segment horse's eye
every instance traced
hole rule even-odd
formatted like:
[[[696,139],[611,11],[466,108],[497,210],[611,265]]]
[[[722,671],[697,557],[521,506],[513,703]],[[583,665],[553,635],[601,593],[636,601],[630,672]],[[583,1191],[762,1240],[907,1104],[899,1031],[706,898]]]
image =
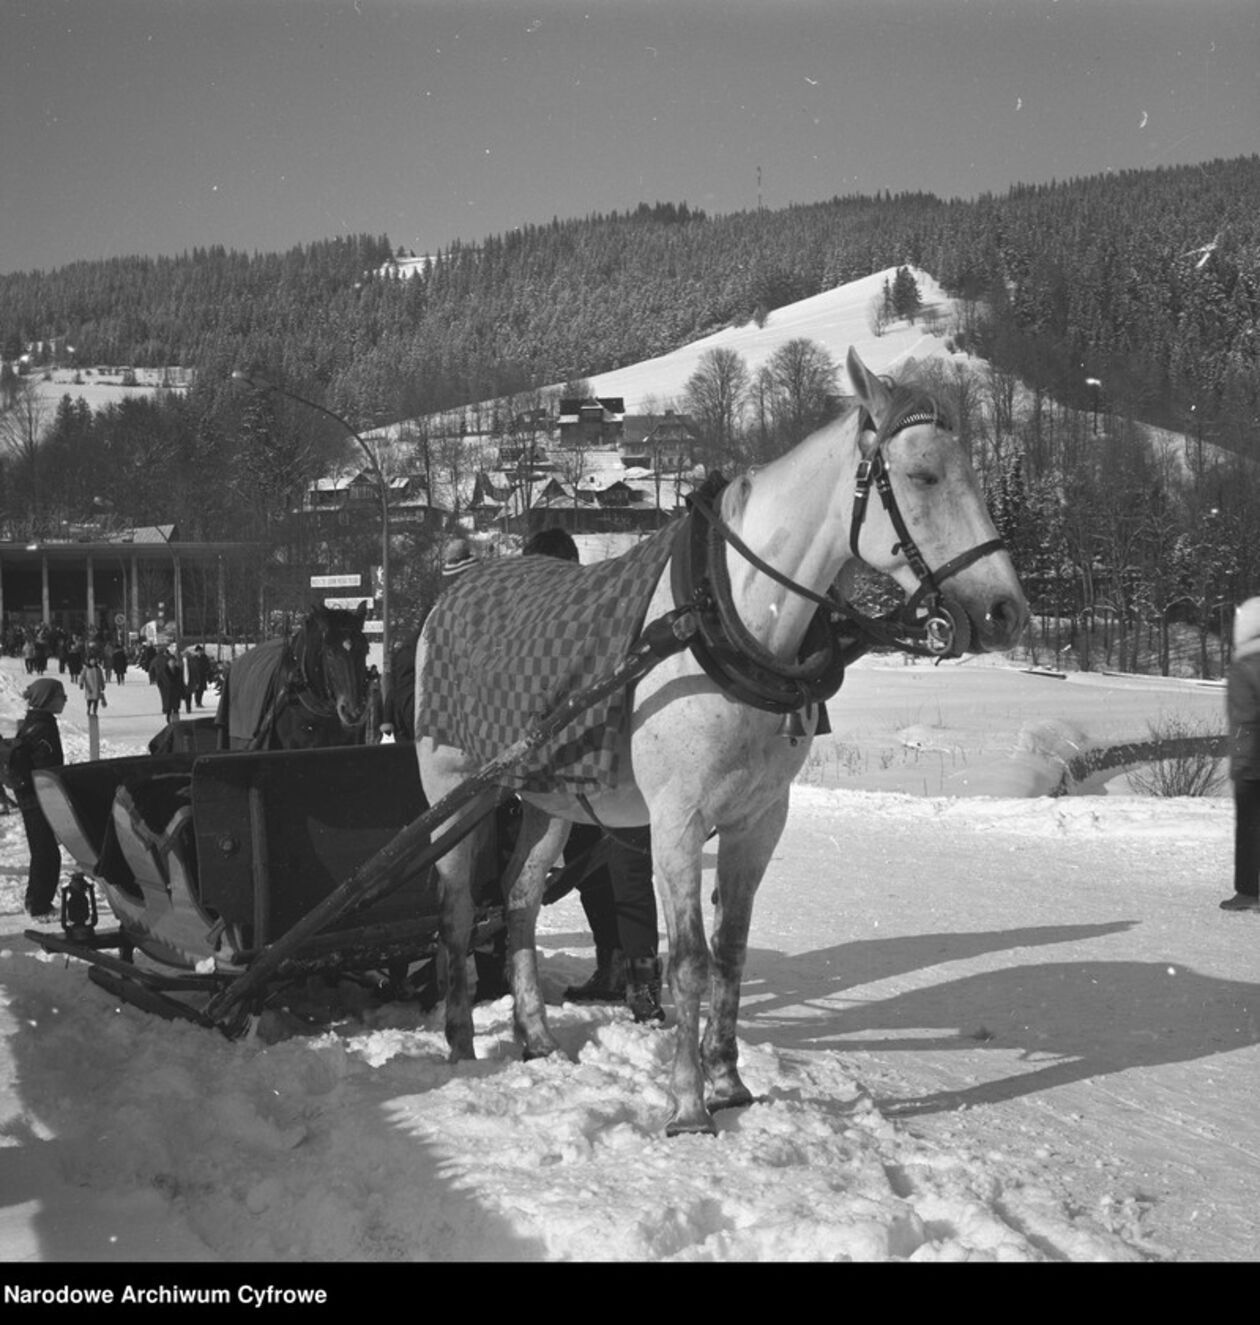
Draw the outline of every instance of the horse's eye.
[[[908,476],[911,482],[921,487],[931,487],[937,485],[939,481],[939,477],[931,471],[925,470],[916,470],[908,472]]]

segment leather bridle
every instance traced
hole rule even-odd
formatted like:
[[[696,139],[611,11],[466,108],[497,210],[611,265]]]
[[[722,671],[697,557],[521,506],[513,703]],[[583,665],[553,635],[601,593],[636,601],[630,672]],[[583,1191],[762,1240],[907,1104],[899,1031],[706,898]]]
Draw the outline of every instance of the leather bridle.
[[[907,626],[923,633],[923,643],[928,653],[943,656],[953,649],[958,626],[946,607],[940,585],[946,580],[985,556],[1007,550],[1001,537],[985,541],[953,558],[933,573],[909,531],[896,500],[883,448],[885,443],[907,428],[926,423],[949,430],[949,424],[933,409],[918,409],[904,415],[883,435],[878,435],[871,454],[859,463],[850,526],[850,548],[855,558],[862,560],[859,541],[872,487],[877,493],[898,537],[892,553],[901,552],[920,584],[900,611]],[[859,437],[877,429],[865,410],[859,425]],[[920,624],[914,621],[921,606],[926,608],[926,617]]]
[[[289,652],[293,665],[288,687],[289,692],[308,713],[320,718],[340,717],[337,696],[330,692],[323,657],[326,645],[321,637],[321,647],[316,651],[315,676],[308,666],[310,651],[308,640],[310,626],[306,625],[297,634],[298,647],[291,647]]]
[[[893,550],[902,552],[920,584],[902,608],[886,617],[868,617],[833,593],[819,594],[772,567],[750,549],[722,519],[715,506],[695,493],[689,504],[710,523],[716,533],[754,567],[793,592],[825,608],[834,631],[858,636],[858,654],[871,647],[892,647],[908,653],[941,658],[953,651],[959,627],[944,600],[941,583],[983,557],[1006,549],[1001,538],[990,539],[949,560],[942,568],[932,571],[912,537],[896,501],[883,448],[885,443],[908,427],[923,423],[949,427],[936,410],[916,409],[897,419],[875,442],[871,452],[858,465],[850,527],[850,549],[860,561],[859,540],[873,487],[879,497],[899,539]],[[859,437],[877,431],[869,413],[864,410],[858,426]],[[844,650],[851,658],[855,651],[851,641]]]

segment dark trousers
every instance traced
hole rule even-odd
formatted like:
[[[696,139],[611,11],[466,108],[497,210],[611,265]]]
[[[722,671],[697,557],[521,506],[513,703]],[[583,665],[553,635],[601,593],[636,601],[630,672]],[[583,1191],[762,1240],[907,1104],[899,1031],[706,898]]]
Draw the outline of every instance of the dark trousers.
[[[1244,780],[1234,781],[1235,818],[1234,888],[1236,892],[1253,897],[1260,895],[1260,781]]]
[[[580,896],[597,948],[620,948],[628,958],[656,957],[659,941],[656,905],[653,887],[649,828],[616,829],[611,835],[609,863],[591,874],[579,886]],[[595,826],[578,824],[571,832],[565,856],[571,859],[600,837],[602,831]]]
[[[34,914],[43,914],[55,908],[61,864],[60,849],[55,835],[39,805],[22,805],[21,810],[30,853],[30,863],[25,901],[28,911]]]

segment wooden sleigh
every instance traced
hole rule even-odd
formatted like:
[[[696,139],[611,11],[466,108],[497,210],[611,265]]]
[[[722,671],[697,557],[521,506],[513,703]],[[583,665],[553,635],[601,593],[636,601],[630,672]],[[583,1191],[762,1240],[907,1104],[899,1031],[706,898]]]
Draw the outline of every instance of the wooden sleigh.
[[[203,1005],[232,985],[254,961],[426,809],[413,747],[387,744],[291,751],[199,753],[195,750],[95,761],[35,773],[36,795],[57,837],[82,873],[92,880],[118,921],[118,929],[88,933],[68,926],[64,936],[29,929],[28,935],[47,949],[88,960],[90,978],[122,999],[167,1017],[179,1017],[234,1032],[268,997],[310,975],[372,974],[401,983],[409,967],[432,960],[437,942],[439,903],[425,853],[388,894],[341,916],[287,951],[256,998],[238,1004],[230,1020],[207,1015]],[[476,915],[479,942],[488,943],[503,924],[491,861]],[[485,800],[469,827],[495,808],[495,800]]]

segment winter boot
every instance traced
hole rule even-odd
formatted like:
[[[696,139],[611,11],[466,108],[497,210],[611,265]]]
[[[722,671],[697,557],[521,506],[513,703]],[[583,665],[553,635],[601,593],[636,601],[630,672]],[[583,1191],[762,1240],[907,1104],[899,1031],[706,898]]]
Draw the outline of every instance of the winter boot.
[[[662,985],[662,968],[658,958],[634,958],[627,962],[625,1002],[632,1012],[635,1023],[663,1023],[666,1017],[660,1001]]]
[[[1260,910],[1260,897],[1250,894],[1236,892],[1233,896],[1219,903],[1220,909],[1228,911],[1251,911]]]
[[[563,997],[570,1002],[592,1002],[619,1003],[626,997],[626,964],[624,954],[620,949],[596,947],[596,969],[590,978],[582,985],[567,987]]]

